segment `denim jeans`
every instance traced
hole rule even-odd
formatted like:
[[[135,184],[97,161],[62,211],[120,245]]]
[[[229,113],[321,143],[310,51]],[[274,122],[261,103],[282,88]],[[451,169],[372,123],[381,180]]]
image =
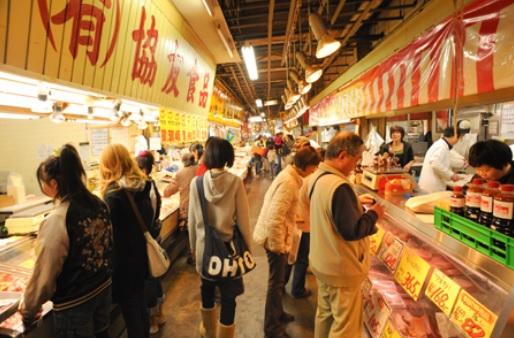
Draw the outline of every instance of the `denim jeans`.
[[[108,337],[106,332],[110,325],[111,307],[112,303],[111,298],[111,287],[108,287],[98,295],[84,303],[70,309],[59,311],[54,311],[54,319],[56,338],[93,338]]]
[[[285,283],[285,276],[288,254],[279,254],[266,250],[269,267],[269,275],[267,293],[266,297],[264,327],[265,334],[271,336],[279,334],[285,330],[284,324],[280,320],[284,312],[282,304],[283,290]]]
[[[294,265],[293,279],[292,283],[291,292],[293,296],[300,296],[306,291],[305,286],[306,274],[308,266],[308,258],[310,247],[310,232],[303,232],[301,238],[297,255],[297,259]],[[289,265],[286,269],[286,285],[289,280],[291,272],[293,265]]]

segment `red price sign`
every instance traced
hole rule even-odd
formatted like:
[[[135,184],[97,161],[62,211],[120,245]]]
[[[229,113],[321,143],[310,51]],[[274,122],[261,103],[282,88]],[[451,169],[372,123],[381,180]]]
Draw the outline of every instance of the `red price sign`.
[[[486,307],[464,290],[461,289],[454,308],[451,315],[451,320],[457,324],[466,334],[469,338],[489,338],[494,328],[497,318],[497,316]]]
[[[413,253],[405,249],[395,274],[395,279],[413,299],[417,301],[420,293],[431,267],[426,261],[414,253]]]
[[[377,292],[372,290],[371,292],[365,299],[363,307],[364,313],[364,322],[370,333],[372,337],[380,337],[381,334],[389,318],[391,312],[389,308],[382,297]]]
[[[449,277],[447,276],[439,270],[435,269],[430,279],[426,290],[425,291],[425,295],[449,317],[456,301],[461,287]]]
[[[397,265],[398,265],[404,245],[402,241],[397,238],[392,234],[388,232],[385,235],[382,242],[378,256],[381,261],[392,271],[395,271]]]

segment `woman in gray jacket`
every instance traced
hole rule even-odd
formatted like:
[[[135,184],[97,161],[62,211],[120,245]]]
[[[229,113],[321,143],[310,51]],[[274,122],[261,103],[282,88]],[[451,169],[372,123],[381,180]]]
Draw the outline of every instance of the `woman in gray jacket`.
[[[204,163],[208,169],[203,178],[203,185],[207,202],[208,220],[223,241],[228,242],[233,238],[234,228],[237,225],[247,245],[251,246],[251,235],[248,200],[242,180],[229,172],[224,168],[233,166],[235,156],[233,147],[228,141],[214,136],[208,140],[204,155]],[[201,177],[197,177],[191,183],[190,188],[189,215],[188,222],[189,238],[192,251],[196,258],[196,269],[201,276],[202,320],[200,331],[201,336],[207,338],[217,338],[234,337],[234,322],[236,302],[235,298],[243,293],[244,289],[242,278],[219,281],[212,281],[201,275],[203,260],[203,253],[205,246],[205,228],[200,201],[195,181]],[[221,308],[218,326],[218,317],[215,310],[215,290],[217,286],[221,294]]]

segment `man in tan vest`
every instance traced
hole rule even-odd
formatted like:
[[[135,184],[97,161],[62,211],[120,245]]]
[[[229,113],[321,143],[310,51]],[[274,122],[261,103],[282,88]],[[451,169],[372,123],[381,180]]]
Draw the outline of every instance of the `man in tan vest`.
[[[377,232],[376,223],[384,214],[384,208],[379,204],[374,204],[365,213],[361,203],[372,204],[373,200],[367,195],[357,196],[347,178],[361,159],[364,148],[362,139],[357,135],[347,132],[341,132],[332,139],[327,148],[325,162],[320,164],[318,171],[309,178],[307,191],[310,198],[311,249],[309,257],[312,271],[316,277],[318,285],[318,300],[315,324],[315,338],[361,338],[363,328],[361,284],[367,276],[369,268],[369,236]]]

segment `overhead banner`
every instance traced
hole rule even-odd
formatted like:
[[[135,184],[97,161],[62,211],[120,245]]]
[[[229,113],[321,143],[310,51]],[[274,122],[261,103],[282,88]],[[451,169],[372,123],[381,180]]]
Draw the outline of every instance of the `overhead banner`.
[[[477,0],[464,7],[462,13],[458,13],[426,32],[420,37],[379,64],[370,69],[332,94],[326,97],[310,109],[310,125],[322,125],[345,118],[353,118],[394,111],[444,101],[453,102],[454,98],[486,93],[501,89],[514,87],[514,0]]]
[[[215,64],[205,52],[195,47],[201,45],[179,13],[168,0],[23,0],[0,0],[0,62],[12,66],[82,86],[137,99],[185,112],[207,116],[215,74]]]

